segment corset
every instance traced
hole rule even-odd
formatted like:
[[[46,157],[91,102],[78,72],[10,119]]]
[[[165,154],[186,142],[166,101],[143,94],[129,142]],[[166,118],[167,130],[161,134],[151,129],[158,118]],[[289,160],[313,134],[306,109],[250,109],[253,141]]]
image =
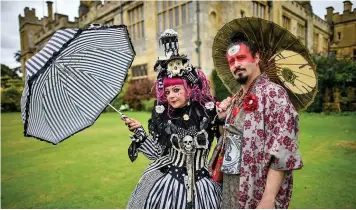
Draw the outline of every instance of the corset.
[[[208,150],[199,148],[195,150],[193,161],[194,169],[197,170],[207,166],[208,152]],[[185,167],[186,165],[186,160],[187,154],[185,154],[173,148],[172,148],[170,149],[169,150],[169,156],[172,161],[172,165],[174,166],[181,167]]]
[[[170,139],[173,148],[181,152],[186,154],[195,152],[195,150],[200,149],[208,149],[209,142],[208,138],[208,134],[204,129],[200,131],[196,133],[197,134],[193,136],[190,134],[184,135],[182,138],[181,135],[175,134],[171,134]]]

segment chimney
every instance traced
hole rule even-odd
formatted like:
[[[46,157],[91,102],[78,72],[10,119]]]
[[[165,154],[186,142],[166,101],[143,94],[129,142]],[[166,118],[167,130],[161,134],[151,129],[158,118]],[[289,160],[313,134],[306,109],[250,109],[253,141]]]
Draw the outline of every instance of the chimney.
[[[53,2],[49,1],[46,1],[47,5],[48,13],[48,21],[51,22],[53,21],[53,10],[52,6]]]
[[[326,19],[328,24],[331,25],[332,25],[333,19],[334,8],[332,7],[328,7],[326,8],[327,12]]]
[[[352,5],[351,1],[345,1],[343,2],[344,6],[344,12],[351,12],[352,10]]]

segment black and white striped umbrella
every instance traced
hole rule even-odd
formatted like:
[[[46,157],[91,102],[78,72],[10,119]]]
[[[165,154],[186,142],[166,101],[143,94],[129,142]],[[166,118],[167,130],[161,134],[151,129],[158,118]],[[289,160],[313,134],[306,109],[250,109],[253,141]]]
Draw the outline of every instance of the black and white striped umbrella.
[[[104,26],[81,29],[70,29],[58,30],[48,42],[43,49],[26,62],[26,82],[21,101],[22,118],[24,123],[24,136],[30,136],[56,144],[76,133],[92,125],[106,107],[120,92],[126,78],[127,73],[135,56],[135,52],[131,43],[126,26]]]

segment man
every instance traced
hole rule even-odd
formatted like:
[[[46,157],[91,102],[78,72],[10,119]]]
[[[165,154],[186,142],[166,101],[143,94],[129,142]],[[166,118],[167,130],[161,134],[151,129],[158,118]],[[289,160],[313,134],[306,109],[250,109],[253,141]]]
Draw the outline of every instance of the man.
[[[231,72],[236,80],[241,86],[240,92],[233,97],[225,99],[217,106],[219,119],[226,120],[224,133],[225,137],[225,153],[222,165],[223,179],[223,209],[230,208],[288,208],[292,193],[293,178],[292,174],[293,170],[302,168],[302,162],[298,147],[297,138],[299,122],[298,115],[285,90],[280,86],[270,81],[260,68],[260,53],[255,45],[249,43],[243,34],[235,32],[230,39],[231,44],[227,47],[226,54],[228,64]]]

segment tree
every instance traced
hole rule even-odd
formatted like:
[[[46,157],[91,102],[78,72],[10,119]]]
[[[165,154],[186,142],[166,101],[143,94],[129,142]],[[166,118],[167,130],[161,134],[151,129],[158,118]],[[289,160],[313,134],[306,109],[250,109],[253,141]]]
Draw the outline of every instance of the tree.
[[[151,90],[154,84],[153,81],[146,79],[142,79],[140,80],[134,80],[130,81],[128,85],[127,90],[124,94],[124,102],[128,104],[132,108],[136,110],[141,110],[145,108],[143,102],[144,100],[148,100],[155,97],[155,89]]]
[[[21,52],[19,49],[15,54],[14,52],[14,57],[16,61],[16,62],[21,63],[21,59],[22,55],[21,57]]]
[[[318,76],[318,92],[315,98],[313,104],[306,110],[309,112],[320,112],[324,111],[324,102],[331,103],[335,103],[335,99],[333,99],[335,92],[340,92],[341,96],[337,99],[341,106],[351,107],[353,103],[356,103],[353,98],[352,94],[353,90],[352,88],[356,87],[356,63],[351,60],[345,59],[337,59],[335,55],[327,56],[323,56],[313,55],[312,57],[315,64]],[[325,101],[325,98],[329,98],[329,99]],[[342,95],[349,95],[345,97]]]
[[[23,82],[16,72],[17,68],[12,69],[7,66],[8,65],[1,64],[1,110],[4,112],[20,111],[20,103],[21,95],[23,88]]]
[[[17,70],[17,68],[12,69],[7,66],[8,65],[1,64],[1,77],[6,77],[6,76],[12,79],[20,79],[20,78],[16,72]]]
[[[1,111],[4,112],[16,112],[21,110],[20,104],[21,98],[21,91],[16,88],[16,87],[13,86],[9,88],[3,90],[1,96]]]
[[[217,74],[216,70],[214,69],[212,72],[212,80],[214,84],[215,94],[215,96],[217,101],[221,101],[225,99],[226,98],[231,95],[231,94],[225,86],[218,75]]]

